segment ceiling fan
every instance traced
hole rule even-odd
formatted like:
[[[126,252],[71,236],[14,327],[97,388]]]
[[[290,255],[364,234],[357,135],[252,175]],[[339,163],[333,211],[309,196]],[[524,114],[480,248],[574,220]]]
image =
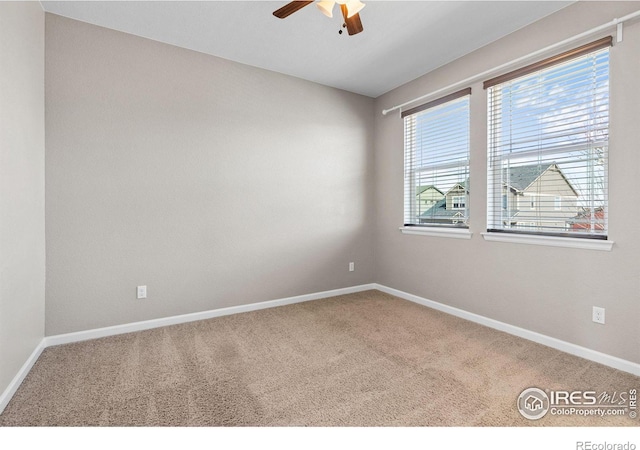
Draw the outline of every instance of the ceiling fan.
[[[344,19],[344,23],[343,27],[346,27],[349,35],[354,35],[363,31],[363,26],[358,12],[366,5],[359,0],[337,0],[335,1],[319,1],[315,4],[321,12],[330,18],[333,17],[333,8],[336,2],[339,4]],[[313,0],[309,1],[293,1],[273,12],[273,15],[281,19],[285,18],[304,7],[315,2]],[[342,33],[342,29],[338,32]]]

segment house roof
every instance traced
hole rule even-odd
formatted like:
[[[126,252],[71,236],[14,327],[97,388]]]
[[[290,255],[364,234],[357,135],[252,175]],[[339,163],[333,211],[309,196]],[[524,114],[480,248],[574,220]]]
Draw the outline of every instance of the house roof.
[[[467,186],[468,184],[468,180],[466,181],[457,183],[448,190],[445,195],[447,195],[453,191],[458,189],[459,188],[468,192]]]
[[[463,215],[464,211],[460,209],[454,209],[446,210],[446,197],[437,202],[433,206],[422,213],[419,217],[424,218],[454,218],[452,217]]]
[[[509,170],[509,186],[519,191],[523,191],[528,187],[548,169],[552,164],[543,165],[535,164],[533,165],[510,167]],[[507,179],[506,173],[507,169],[504,169],[503,179]]]
[[[581,212],[570,222],[572,230],[591,230],[591,224],[592,214],[590,210],[586,210]],[[605,214],[603,208],[598,208],[594,211],[593,218],[595,223],[595,227],[594,227],[596,231],[605,231]]]
[[[529,187],[533,183],[545,172],[550,169],[557,170],[577,197],[579,195],[573,187],[560,168],[554,163],[550,164],[537,164],[522,166],[510,167],[509,186],[513,189],[519,191],[523,191]],[[505,174],[502,175],[506,179],[506,169],[505,170]]]
[[[444,193],[436,187],[433,185],[426,185],[424,186],[418,186],[416,189],[416,195],[419,195],[426,191],[430,189],[432,189],[443,195],[444,195]]]

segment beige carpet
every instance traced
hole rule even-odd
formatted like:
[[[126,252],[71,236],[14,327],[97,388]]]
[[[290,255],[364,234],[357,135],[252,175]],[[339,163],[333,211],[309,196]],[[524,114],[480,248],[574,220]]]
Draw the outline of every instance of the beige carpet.
[[[515,405],[521,390],[534,386],[544,389],[619,391],[640,387],[640,378],[399,299],[377,291],[367,292],[66,345],[46,349],[2,415],[0,426],[439,426],[639,426],[638,418],[610,417],[546,416],[536,422],[522,418]]]

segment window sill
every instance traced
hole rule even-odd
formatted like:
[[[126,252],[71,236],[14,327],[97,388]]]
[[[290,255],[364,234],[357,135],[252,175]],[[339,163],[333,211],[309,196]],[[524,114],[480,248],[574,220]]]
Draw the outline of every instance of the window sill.
[[[399,227],[400,231],[404,234],[417,235],[451,238],[464,239],[471,239],[472,233],[467,229],[445,228],[419,227]]]
[[[519,234],[495,233],[487,232],[481,234],[486,241],[503,242],[522,244],[572,248],[593,250],[606,251],[611,251],[615,241],[607,240],[600,240],[544,236],[540,236]]]

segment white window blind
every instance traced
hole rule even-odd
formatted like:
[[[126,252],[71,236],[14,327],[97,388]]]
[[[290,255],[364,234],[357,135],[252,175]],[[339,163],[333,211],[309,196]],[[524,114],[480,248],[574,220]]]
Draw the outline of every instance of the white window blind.
[[[404,180],[404,226],[435,226],[468,228],[469,194],[469,104],[471,89],[465,89],[437,100],[403,112],[405,161]]]
[[[489,160],[488,175],[488,231],[494,231],[607,239],[607,170],[609,111],[609,49],[612,39],[608,37],[541,62],[485,82],[488,93]]]

